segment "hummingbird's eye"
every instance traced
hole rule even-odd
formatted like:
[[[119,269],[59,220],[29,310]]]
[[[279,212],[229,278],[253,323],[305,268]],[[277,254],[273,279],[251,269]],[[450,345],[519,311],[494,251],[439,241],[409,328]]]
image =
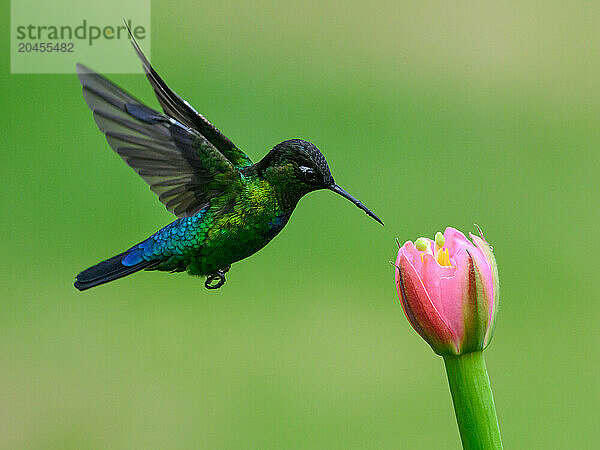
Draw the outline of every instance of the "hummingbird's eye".
[[[316,175],[315,171],[311,168],[303,166],[301,166],[300,169],[302,173],[303,173],[306,180],[306,181],[311,182],[311,183],[316,181]]]

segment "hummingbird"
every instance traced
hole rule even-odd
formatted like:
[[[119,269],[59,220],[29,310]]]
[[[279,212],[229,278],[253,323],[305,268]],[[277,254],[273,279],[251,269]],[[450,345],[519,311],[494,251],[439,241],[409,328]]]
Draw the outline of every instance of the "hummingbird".
[[[178,272],[186,271],[191,275],[206,277],[205,288],[218,289],[226,282],[225,275],[231,265],[259,251],[283,229],[300,199],[311,191],[328,189],[349,200],[382,225],[382,221],[368,208],[335,183],[325,158],[316,145],[301,139],[290,139],[277,144],[256,164],[191,105],[168,87],[152,66],[130,32],[130,39],[163,112],[152,109],[98,73],[79,63],[76,68],[86,103],[92,111],[96,123],[115,152],[138,173],[165,206],[177,219],[136,245],[79,273],[73,286],[82,291],[143,270]]]

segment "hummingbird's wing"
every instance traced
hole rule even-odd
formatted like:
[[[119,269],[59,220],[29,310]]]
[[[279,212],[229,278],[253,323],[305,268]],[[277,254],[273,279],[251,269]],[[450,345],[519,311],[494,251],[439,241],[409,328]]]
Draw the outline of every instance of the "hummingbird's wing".
[[[157,98],[165,113],[183,124],[194,129],[200,133],[236,167],[240,168],[251,165],[252,162],[246,154],[238,148],[210,122],[202,115],[195,110],[191,105],[172,90],[167,85],[153,68],[129,30],[130,37],[135,50],[142,63],[144,70],[149,81],[153,88]]]
[[[97,125],[105,134],[110,145],[150,186],[169,211],[180,217],[190,217],[210,204],[210,200],[226,191],[233,193],[242,187],[241,175],[238,169],[200,133],[172,118],[148,107],[132,96],[90,68],[77,63],[77,73],[83,88],[83,95],[94,116]]]

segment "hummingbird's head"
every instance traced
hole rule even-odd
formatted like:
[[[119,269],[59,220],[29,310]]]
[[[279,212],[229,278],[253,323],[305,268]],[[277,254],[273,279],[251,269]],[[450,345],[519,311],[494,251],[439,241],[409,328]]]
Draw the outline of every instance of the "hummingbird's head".
[[[335,182],[325,158],[318,148],[310,142],[299,139],[290,139],[282,142],[275,146],[257,165],[258,171],[272,180],[281,192],[281,194],[296,202],[304,195],[312,191],[322,189],[328,189],[341,195],[352,202],[376,220],[383,225],[382,221],[364,205],[339,186]]]

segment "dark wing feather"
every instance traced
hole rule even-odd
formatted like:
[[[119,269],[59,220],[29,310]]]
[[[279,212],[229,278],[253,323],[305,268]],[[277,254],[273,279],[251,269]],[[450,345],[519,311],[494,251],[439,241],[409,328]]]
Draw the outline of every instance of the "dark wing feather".
[[[172,90],[167,85],[153,68],[129,30],[130,37],[135,50],[142,63],[144,70],[149,81],[153,88],[157,98],[163,109],[166,114],[188,127],[196,130],[201,134],[230,161],[235,167],[239,168],[251,165],[252,161],[244,152],[239,149],[211,123],[202,115],[195,110],[191,105]]]
[[[176,120],[150,108],[94,71],[78,63],[77,70],[83,89],[84,97],[93,114],[98,127],[104,132],[110,145],[149,185],[169,211],[180,217],[190,216],[207,206],[210,199],[228,189],[235,188],[241,185],[240,173],[204,136],[180,123]]]

